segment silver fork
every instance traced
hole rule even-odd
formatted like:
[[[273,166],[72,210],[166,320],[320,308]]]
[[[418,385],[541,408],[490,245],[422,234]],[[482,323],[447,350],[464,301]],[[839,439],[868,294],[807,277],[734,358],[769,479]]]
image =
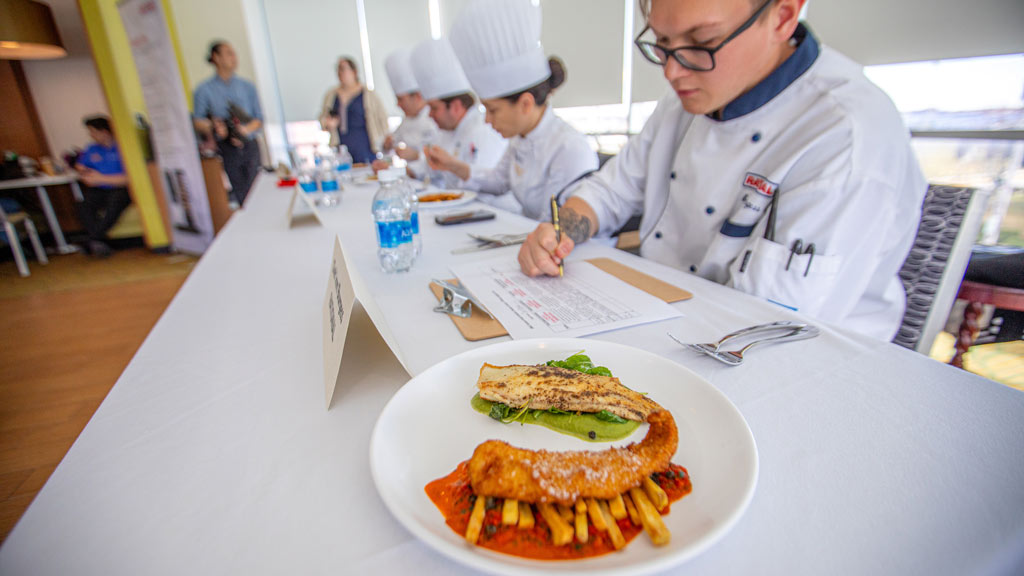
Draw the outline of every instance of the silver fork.
[[[751,349],[756,346],[767,343],[778,343],[802,340],[813,338],[820,334],[820,330],[813,326],[804,326],[806,327],[796,329],[786,334],[765,338],[751,342],[739,350],[733,351],[725,351],[715,350],[709,346],[705,345],[697,345],[697,348],[709,356],[728,365],[733,366],[742,364],[744,360],[744,354]]]
[[[726,335],[716,342],[704,344],[695,344],[683,342],[670,333],[667,335],[681,345],[692,350],[703,353],[706,352],[705,348],[710,348],[716,353],[723,344],[736,338],[757,334],[788,329],[793,330],[806,327],[808,325],[791,321],[777,321],[774,322],[751,326],[739,329]]]

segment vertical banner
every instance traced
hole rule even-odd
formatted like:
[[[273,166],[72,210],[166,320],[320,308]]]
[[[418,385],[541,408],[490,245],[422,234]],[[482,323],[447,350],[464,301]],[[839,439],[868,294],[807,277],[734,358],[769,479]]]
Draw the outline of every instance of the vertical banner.
[[[157,0],[120,0],[118,7],[131,47],[151,125],[155,156],[170,212],[174,247],[182,251],[197,254],[203,253],[213,239],[213,224],[203,177],[193,125],[186,101],[180,72],[168,31],[168,26],[161,2]]]

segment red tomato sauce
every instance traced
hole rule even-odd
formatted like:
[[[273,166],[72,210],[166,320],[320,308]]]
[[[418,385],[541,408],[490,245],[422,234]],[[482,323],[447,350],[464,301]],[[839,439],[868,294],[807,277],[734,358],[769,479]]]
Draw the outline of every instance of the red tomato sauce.
[[[505,554],[543,560],[566,560],[599,556],[615,550],[607,532],[598,530],[588,521],[589,542],[581,543],[575,540],[564,546],[553,546],[547,524],[534,506],[535,525],[532,529],[521,530],[515,525],[506,526],[501,524],[501,499],[490,499],[477,545]],[[447,525],[461,537],[465,534],[475,499],[468,477],[468,461],[460,463],[451,474],[426,484],[425,491],[444,517]],[[692,484],[685,468],[672,464],[668,470],[653,475],[652,479],[666,492],[670,503],[679,500],[692,490]],[[643,530],[641,526],[633,524],[628,516],[617,523],[627,544]]]

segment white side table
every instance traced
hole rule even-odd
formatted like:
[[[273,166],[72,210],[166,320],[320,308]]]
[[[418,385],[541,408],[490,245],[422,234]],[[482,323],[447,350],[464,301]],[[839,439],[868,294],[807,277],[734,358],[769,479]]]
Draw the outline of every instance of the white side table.
[[[10,180],[0,180],[0,190],[30,188],[35,188],[45,216],[55,240],[57,254],[67,254],[79,251],[77,246],[69,245],[66,241],[45,187],[57,185],[70,184],[76,201],[83,201],[83,196],[78,183],[78,175],[72,172],[55,176],[42,176]]]

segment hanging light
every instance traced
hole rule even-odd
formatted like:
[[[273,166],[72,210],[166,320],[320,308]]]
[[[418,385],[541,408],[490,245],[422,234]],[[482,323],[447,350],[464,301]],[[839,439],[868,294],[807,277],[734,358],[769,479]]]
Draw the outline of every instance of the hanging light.
[[[50,8],[44,4],[30,0],[0,0],[0,59],[47,59],[63,57],[67,55]]]

